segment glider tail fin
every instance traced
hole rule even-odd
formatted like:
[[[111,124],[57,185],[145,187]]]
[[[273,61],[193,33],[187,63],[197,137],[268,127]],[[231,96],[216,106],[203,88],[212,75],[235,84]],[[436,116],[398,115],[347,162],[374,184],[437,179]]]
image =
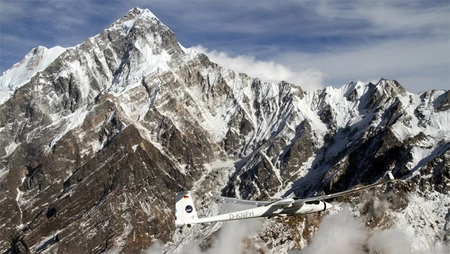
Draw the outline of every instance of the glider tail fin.
[[[388,176],[387,174],[388,178],[388,180],[391,181],[395,180],[394,176],[393,176],[392,172],[388,172]]]
[[[195,223],[195,221],[199,219],[198,218],[192,197],[191,196],[190,192],[186,191],[182,192],[180,192],[176,194],[176,215],[175,213],[176,219],[175,224],[178,225],[184,225],[188,224],[189,227],[190,223]]]

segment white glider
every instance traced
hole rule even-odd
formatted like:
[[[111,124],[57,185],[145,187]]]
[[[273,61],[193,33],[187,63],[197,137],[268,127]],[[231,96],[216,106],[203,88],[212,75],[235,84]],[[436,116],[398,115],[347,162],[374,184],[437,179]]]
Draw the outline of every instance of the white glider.
[[[332,207],[330,203],[325,202],[325,200],[347,195],[364,190],[375,187],[382,184],[393,181],[393,177],[389,180],[383,181],[373,184],[345,191],[332,194],[307,198],[287,198],[272,202],[264,201],[257,201],[243,200],[220,196],[212,196],[213,198],[228,202],[244,204],[258,206],[254,208],[202,218],[198,218],[192,197],[189,191],[180,192],[176,194],[176,225],[186,225],[189,227],[193,224],[246,219],[261,217],[282,217],[294,215],[305,214],[323,211]]]

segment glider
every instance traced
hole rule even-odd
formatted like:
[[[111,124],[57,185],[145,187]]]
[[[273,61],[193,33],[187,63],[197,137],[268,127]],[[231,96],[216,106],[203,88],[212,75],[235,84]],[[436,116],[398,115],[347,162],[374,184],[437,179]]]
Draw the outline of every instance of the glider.
[[[266,217],[270,218],[277,217],[281,217],[318,212],[323,211],[332,207],[332,205],[324,200],[351,194],[375,187],[393,181],[392,173],[388,175],[390,179],[373,184],[356,188],[354,189],[332,194],[307,198],[287,198],[278,200],[273,202],[265,201],[260,201],[242,200],[234,198],[219,196],[214,196],[210,193],[213,198],[228,202],[244,204],[257,206],[258,207],[249,209],[202,218],[198,218],[192,197],[189,191],[185,191],[176,193],[176,225],[187,225],[189,228],[193,224],[214,222],[247,219],[261,217]]]

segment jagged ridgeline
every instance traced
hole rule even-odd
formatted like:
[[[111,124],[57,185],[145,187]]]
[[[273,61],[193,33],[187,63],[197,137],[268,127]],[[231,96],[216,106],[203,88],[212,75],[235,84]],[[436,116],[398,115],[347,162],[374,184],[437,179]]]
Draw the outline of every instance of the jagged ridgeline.
[[[175,192],[185,188],[195,194],[200,215],[217,213],[218,207],[203,195],[208,192],[248,199],[266,199],[293,194],[303,196],[347,190],[360,184],[370,184],[379,180],[389,171],[402,180],[391,187],[387,195],[384,188],[377,188],[372,198],[366,199],[367,193],[353,195],[339,201],[352,207],[364,219],[367,230],[395,228],[414,238],[413,249],[433,248],[436,242],[448,244],[450,231],[448,194],[450,186],[450,91],[434,91],[417,94],[408,93],[397,81],[381,79],[377,84],[352,82],[342,87],[306,92],[301,89],[302,84],[270,83],[222,68],[204,55],[182,47],[171,30],[149,11],[135,8],[99,34],[72,48],[36,48],[0,78],[0,252],[94,253],[111,250],[133,253],[147,249],[157,242],[165,252],[183,251],[183,247],[195,240],[203,251],[214,245],[223,224],[197,225],[189,229],[174,227]],[[261,221],[261,229],[246,237],[244,247],[262,252],[284,252],[303,248],[312,241],[324,213],[307,218],[303,216]],[[380,208],[374,200],[388,200],[384,212],[373,212]]]

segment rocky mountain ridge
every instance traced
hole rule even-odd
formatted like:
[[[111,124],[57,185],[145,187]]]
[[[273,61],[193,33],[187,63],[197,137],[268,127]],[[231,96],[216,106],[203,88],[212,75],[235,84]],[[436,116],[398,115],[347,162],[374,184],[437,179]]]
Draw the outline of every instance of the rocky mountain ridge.
[[[196,194],[199,212],[204,215],[218,213],[219,207],[202,195],[209,191],[247,199],[267,199],[290,195],[305,196],[346,190],[358,185],[374,183],[390,171],[402,182],[388,188],[391,192],[376,191],[372,199],[365,199],[365,193],[338,200],[349,205],[368,228],[375,230],[396,228],[415,241],[411,243],[411,251],[435,248],[436,253],[449,245],[450,238],[449,205],[450,159],[450,91],[433,91],[417,94],[408,93],[397,81],[381,79],[377,84],[352,82],[340,88],[329,87],[320,91],[306,92],[298,86],[284,82],[273,84],[222,68],[203,55],[182,47],[171,30],[149,11],[135,8],[98,35],[76,46],[43,58],[46,66],[33,69],[16,79],[12,69],[0,77],[4,101],[0,106],[0,202],[3,208],[0,214],[0,249],[4,252],[69,252],[76,249],[82,252],[104,252],[110,250],[136,252],[162,243],[162,252],[176,252],[194,244],[204,250],[213,249],[221,239],[218,235],[227,230],[223,224],[199,225],[192,228],[174,228],[174,193],[181,189],[190,189]],[[250,235],[243,235],[245,248],[267,253],[284,252],[304,248],[313,241],[323,214],[265,221]],[[384,200],[383,207],[372,200]]]

